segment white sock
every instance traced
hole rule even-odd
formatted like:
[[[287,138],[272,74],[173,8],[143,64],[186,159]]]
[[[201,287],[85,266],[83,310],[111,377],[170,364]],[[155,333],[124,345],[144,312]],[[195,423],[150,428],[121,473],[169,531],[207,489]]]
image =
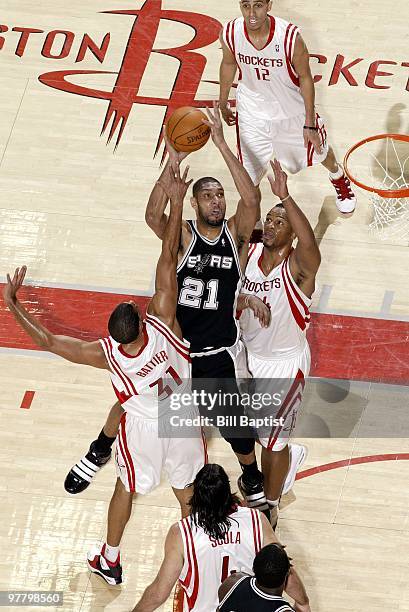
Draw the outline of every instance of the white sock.
[[[273,508],[277,507],[279,504],[280,499],[276,499],[278,500],[267,500],[267,502],[269,506],[270,509]]]
[[[119,553],[119,546],[117,547],[110,546],[106,543],[105,542],[105,546],[104,557],[111,563],[115,563],[118,557]]]
[[[341,176],[344,174],[342,166],[341,167],[338,163],[338,168],[337,172],[333,173],[329,172],[329,175],[332,180],[335,180],[341,178]]]

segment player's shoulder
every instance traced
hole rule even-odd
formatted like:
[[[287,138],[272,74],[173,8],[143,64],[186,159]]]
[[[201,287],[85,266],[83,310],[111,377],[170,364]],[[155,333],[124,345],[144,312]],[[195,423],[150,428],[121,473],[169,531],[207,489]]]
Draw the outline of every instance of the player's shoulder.
[[[234,31],[245,28],[244,27],[244,18],[242,17],[237,17],[235,18],[230,20],[224,23],[222,29],[223,35],[227,35],[225,33],[232,32],[234,27]]]

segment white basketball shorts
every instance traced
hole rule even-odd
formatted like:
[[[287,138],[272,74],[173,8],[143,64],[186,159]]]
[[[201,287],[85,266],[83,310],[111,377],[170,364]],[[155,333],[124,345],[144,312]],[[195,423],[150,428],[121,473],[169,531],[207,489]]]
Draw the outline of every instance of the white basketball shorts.
[[[294,174],[305,168],[323,162],[327,156],[329,147],[324,123],[321,117],[316,114],[316,127],[318,127],[322,150],[321,154],[316,153],[310,142],[306,148],[304,144],[303,126],[305,125],[305,114],[278,121],[268,120],[246,112],[244,104],[237,110],[237,146],[239,159],[249,174],[254,184],[258,185],[269,167],[270,160],[275,157],[287,171]]]
[[[207,452],[206,441],[199,426],[197,430],[197,436],[186,438],[160,438],[158,434],[158,424],[156,420],[152,421],[133,416],[125,412],[122,417],[116,442],[115,458],[117,474],[128,492],[136,492],[142,494],[147,494],[160,484],[162,471],[164,471],[171,486],[176,489],[183,489],[193,482],[198,472],[207,462]]]
[[[267,393],[272,397],[276,391],[279,395],[279,404],[271,409],[275,419],[283,418],[283,424],[272,428],[267,438],[265,426],[259,434],[259,441],[262,446],[272,451],[280,451],[286,446],[295,427],[298,411],[301,405],[303,392],[305,384],[305,380],[309,373],[311,361],[310,349],[307,342],[304,350],[296,356],[286,359],[268,360],[258,358],[248,353],[248,368],[253,378],[253,392],[260,394]],[[267,413],[263,406],[263,414]]]

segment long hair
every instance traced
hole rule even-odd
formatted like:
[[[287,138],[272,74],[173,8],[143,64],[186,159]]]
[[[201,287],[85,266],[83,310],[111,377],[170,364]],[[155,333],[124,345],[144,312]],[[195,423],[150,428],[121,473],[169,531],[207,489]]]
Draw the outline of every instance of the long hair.
[[[193,484],[193,493],[190,503],[192,513],[191,517],[194,524],[203,528],[206,534],[216,539],[222,539],[224,535],[230,530],[232,520],[229,516],[236,506],[240,504],[239,498],[231,492],[229,479],[223,468],[217,464],[206,464],[198,473]]]

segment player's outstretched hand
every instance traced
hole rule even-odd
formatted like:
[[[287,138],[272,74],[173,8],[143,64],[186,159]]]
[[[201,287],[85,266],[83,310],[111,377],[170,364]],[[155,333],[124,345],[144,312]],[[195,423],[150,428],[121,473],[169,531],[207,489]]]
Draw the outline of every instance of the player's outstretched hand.
[[[169,156],[169,161],[172,168],[176,174],[178,168],[180,164],[189,154],[189,152],[178,152],[172,145],[167,135],[166,124],[163,128],[163,135],[165,142],[166,149]]]
[[[280,198],[282,200],[288,196],[287,175],[283,170],[278,160],[274,159],[270,164],[273,171],[274,176],[267,175],[273,194]]]
[[[169,178],[166,183],[160,183],[166,194],[171,201],[173,203],[182,205],[188,189],[194,179],[187,180],[189,169],[187,165],[181,177],[180,173],[180,169],[178,164],[176,171],[176,173],[170,165],[169,167]]]
[[[223,128],[219,106],[219,102],[213,101],[213,112],[208,108],[206,109],[208,120],[203,122],[211,129],[211,135],[214,143],[218,148],[224,141],[225,143],[224,137]]]
[[[259,320],[261,327],[266,328],[269,326],[271,317],[270,309],[268,307],[261,299],[255,296],[250,296],[248,299],[248,306],[252,311],[255,317]]]
[[[229,104],[228,104],[224,106],[220,106],[220,111],[222,115],[223,119],[228,126],[231,126],[236,124],[236,114],[232,109]]]
[[[304,145],[307,149],[309,141],[313,145],[314,151],[318,154],[322,154],[322,148],[320,138],[318,131],[304,128],[303,133],[304,141]]]
[[[9,274],[7,274],[7,282],[4,287],[3,292],[3,297],[6,304],[15,303],[16,301],[16,296],[18,291],[22,285],[26,274],[27,268],[25,265],[20,268],[16,268],[12,280]]]

